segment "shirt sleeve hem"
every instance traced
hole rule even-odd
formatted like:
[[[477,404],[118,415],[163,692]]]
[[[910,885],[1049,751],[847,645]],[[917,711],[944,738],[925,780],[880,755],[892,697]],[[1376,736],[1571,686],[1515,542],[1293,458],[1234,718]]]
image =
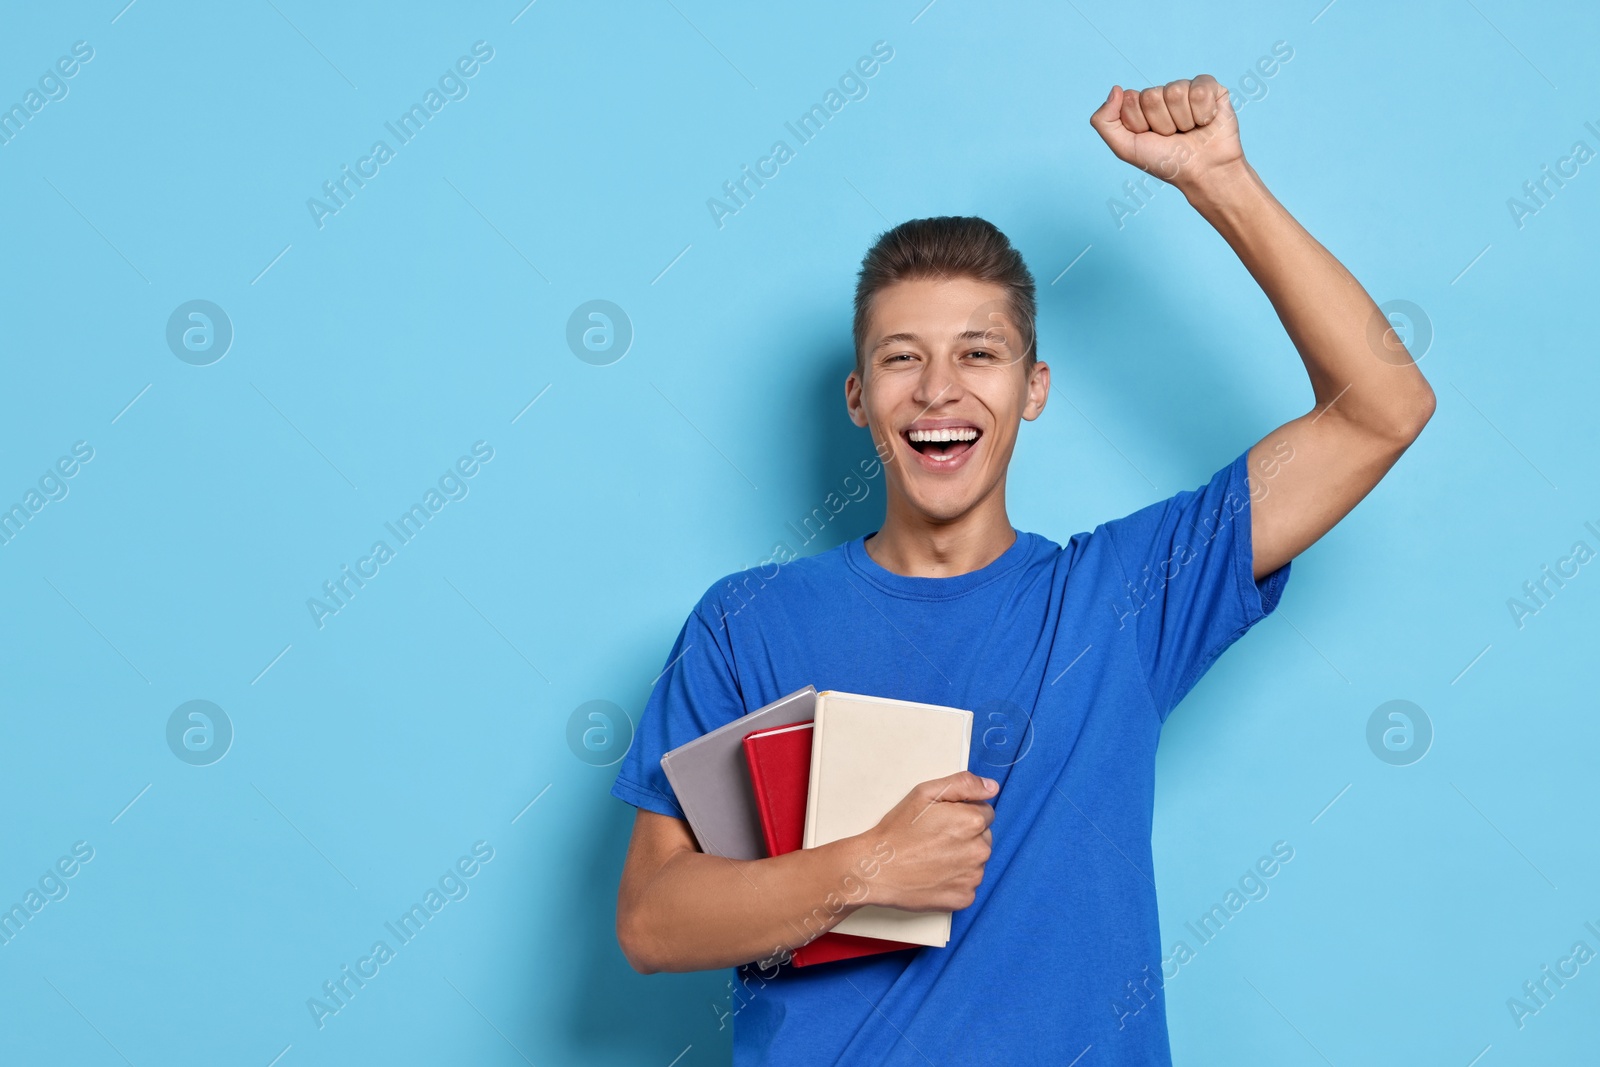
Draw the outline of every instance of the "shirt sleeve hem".
[[[1245,503],[1235,521],[1242,517],[1243,521],[1234,531],[1235,567],[1236,585],[1247,628],[1270,614],[1276,608],[1287,582],[1293,560],[1288,561],[1258,582],[1253,576],[1254,556],[1252,514],[1253,502],[1250,496],[1247,468],[1249,454],[1248,450],[1236,459],[1230,486],[1234,491],[1242,493]]]
[[[620,772],[611,787],[609,795],[640,808],[671,817],[684,819],[685,815],[672,799],[648,787],[640,785],[626,778]]]
[[[1245,503],[1230,520],[1235,526],[1232,532],[1232,583],[1238,596],[1242,613],[1240,625],[1206,654],[1183,677],[1177,691],[1187,693],[1224,651],[1276,608],[1289,575],[1292,559],[1257,583],[1253,575],[1252,502],[1250,498],[1247,469],[1249,453],[1247,449],[1233,462],[1228,484],[1231,493],[1240,493]],[[1163,724],[1174,709],[1175,705],[1160,714]]]

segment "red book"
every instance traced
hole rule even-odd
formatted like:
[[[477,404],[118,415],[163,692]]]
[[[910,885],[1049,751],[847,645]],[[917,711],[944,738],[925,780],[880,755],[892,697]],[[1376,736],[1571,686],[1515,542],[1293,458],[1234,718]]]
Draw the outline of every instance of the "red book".
[[[782,855],[802,847],[809,785],[813,725],[812,721],[752,732],[742,739],[762,832],[769,856]],[[797,967],[922,946],[892,940],[839,933],[830,931],[793,951],[792,962]]]

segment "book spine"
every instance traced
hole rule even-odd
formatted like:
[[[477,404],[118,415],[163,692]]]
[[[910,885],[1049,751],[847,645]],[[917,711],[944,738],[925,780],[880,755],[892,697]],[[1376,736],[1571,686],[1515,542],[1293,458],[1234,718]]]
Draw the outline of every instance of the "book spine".
[[[823,761],[820,757],[825,731],[825,717],[831,690],[818,693],[814,706],[812,748],[809,772],[806,814],[802,848],[814,847],[818,812],[818,803],[821,771]]]

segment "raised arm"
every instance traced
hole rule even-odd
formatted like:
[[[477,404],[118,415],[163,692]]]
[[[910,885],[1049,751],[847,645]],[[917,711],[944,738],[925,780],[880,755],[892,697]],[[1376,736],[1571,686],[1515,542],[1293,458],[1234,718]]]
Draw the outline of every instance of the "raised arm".
[[[1272,304],[1305,365],[1315,397],[1312,410],[1267,434],[1249,453],[1254,576],[1259,580],[1298,555],[1341,520],[1378,482],[1416,438],[1435,410],[1434,393],[1376,305],[1357,280],[1286,211],[1245,159],[1228,91],[1207,74],[1136,92],[1115,87],[1089,120],[1116,156],[1174,185],[1232,247]]]

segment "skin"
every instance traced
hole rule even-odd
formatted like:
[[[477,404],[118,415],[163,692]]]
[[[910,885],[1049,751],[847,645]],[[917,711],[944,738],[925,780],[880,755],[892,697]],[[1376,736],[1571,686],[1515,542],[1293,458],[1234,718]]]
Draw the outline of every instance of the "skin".
[[[1050,368],[1042,360],[1027,368],[1024,336],[1013,319],[1001,286],[964,277],[906,280],[880,290],[873,299],[861,371],[850,373],[845,386],[847,408],[854,424],[868,428],[886,470],[886,518],[879,532],[865,542],[869,556],[890,571],[907,575],[945,577],[978,569],[1000,556],[1016,539],[1005,504],[1006,479],[1021,420],[1034,420],[1043,411],[1049,392]],[[981,434],[961,468],[953,472],[925,470],[904,434],[918,419],[960,419],[976,427]]]
[[[1309,412],[1278,427],[1251,447],[1248,455],[1253,573],[1258,581],[1305,551],[1361,501],[1419,435],[1435,409],[1435,395],[1371,298],[1349,272],[1281,206],[1245,159],[1226,88],[1204,75],[1134,92],[1114,86],[1089,121],[1116,157],[1172,184],[1233,249],[1274,307],[1307,371],[1315,400]],[[866,544],[874,561],[898,574],[939,578],[968,572],[992,562],[1015,541],[1005,506],[1006,473],[1021,421],[1038,418],[1048,397],[1049,367],[1023,359],[1021,334],[1004,309],[1000,288],[970,279],[949,277],[899,282],[874,299],[861,370],[846,379],[846,403],[853,422],[869,430],[884,462],[888,499],[884,524]],[[639,809],[619,890],[617,932],[624,954],[640,972],[712,969],[765,960],[803,943],[868,902],[924,911],[970,906],[990,853],[993,785],[964,772],[918,786],[870,832],[827,845],[763,860],[731,861],[699,853],[686,821]],[[900,433],[918,418],[959,418],[982,431],[971,457],[956,471],[926,471]],[[894,858],[863,878],[861,864],[885,851]]]

